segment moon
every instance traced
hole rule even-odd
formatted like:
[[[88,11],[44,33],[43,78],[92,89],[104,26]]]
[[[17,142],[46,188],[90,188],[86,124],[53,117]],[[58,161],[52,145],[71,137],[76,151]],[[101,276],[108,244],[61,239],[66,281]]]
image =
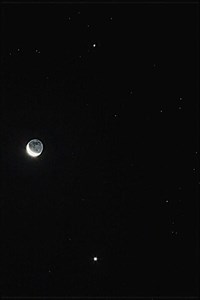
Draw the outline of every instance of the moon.
[[[33,157],[37,157],[42,154],[43,149],[43,145],[41,141],[37,139],[32,139],[31,142],[30,140],[26,146],[26,151],[28,154],[29,155]]]

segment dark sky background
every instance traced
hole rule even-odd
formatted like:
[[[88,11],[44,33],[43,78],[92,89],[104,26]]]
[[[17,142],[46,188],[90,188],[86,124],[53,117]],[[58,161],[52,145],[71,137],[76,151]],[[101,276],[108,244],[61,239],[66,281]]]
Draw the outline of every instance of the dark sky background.
[[[1,102],[1,248],[2,296],[142,296],[176,296],[185,297],[198,295],[198,205],[197,196],[199,184],[198,165],[199,146],[198,141],[198,58],[197,4],[131,4],[87,4],[13,4],[1,5],[1,81],[2,85]],[[26,144],[33,138],[40,139],[45,147],[40,157],[32,158],[26,152]]]

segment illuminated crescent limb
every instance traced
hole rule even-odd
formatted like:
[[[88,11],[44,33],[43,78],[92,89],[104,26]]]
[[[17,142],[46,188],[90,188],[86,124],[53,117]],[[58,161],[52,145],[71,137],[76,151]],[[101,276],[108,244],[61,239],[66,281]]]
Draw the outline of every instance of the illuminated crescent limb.
[[[29,146],[29,144],[27,144],[26,149],[27,153],[31,156],[34,157],[36,157],[40,155],[40,153],[36,153],[31,150]]]

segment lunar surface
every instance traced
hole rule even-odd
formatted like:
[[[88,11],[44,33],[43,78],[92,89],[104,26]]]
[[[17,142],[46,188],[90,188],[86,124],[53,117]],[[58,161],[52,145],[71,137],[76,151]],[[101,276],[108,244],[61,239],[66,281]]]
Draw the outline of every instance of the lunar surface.
[[[39,156],[42,153],[43,149],[43,145],[41,141],[37,139],[34,139],[32,140],[27,144],[26,149],[27,152],[30,156],[35,157]]]

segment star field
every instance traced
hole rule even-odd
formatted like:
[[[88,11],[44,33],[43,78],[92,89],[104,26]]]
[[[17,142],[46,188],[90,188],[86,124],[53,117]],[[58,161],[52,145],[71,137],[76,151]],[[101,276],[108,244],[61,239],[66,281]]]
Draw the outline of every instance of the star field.
[[[86,4],[2,4],[2,40],[1,67],[2,89],[1,114],[1,156],[2,264],[3,279],[1,284],[2,296],[7,297],[79,297],[83,296],[134,297],[141,296],[145,297],[174,296],[181,297],[198,296],[198,206],[199,170],[197,66],[197,5],[119,4]],[[27,142],[35,138],[41,140],[44,146],[42,154],[35,160],[28,157],[25,150]]]

